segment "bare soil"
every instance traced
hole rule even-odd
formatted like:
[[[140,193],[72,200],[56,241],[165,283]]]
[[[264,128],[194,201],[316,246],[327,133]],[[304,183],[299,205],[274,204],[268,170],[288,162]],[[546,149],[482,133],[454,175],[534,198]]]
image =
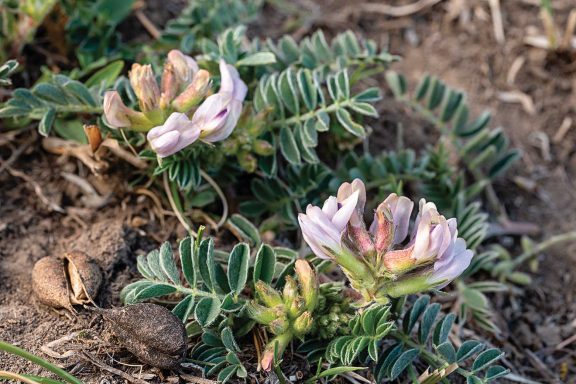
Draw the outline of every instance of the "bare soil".
[[[330,34],[349,28],[375,40],[404,59],[393,68],[404,73],[414,85],[424,73],[436,74],[450,86],[466,92],[476,114],[487,108],[493,111],[495,126],[502,126],[514,147],[521,148],[525,156],[508,174],[497,181],[496,188],[512,220],[535,223],[541,228],[541,239],[576,228],[576,190],[573,180],[576,175],[576,56],[573,52],[551,53],[524,45],[524,38],[533,31],[543,34],[535,0],[501,1],[505,41],[496,43],[488,1],[441,1],[408,16],[394,17],[363,11],[363,1],[323,1],[315,4],[302,0],[290,3],[307,10],[304,26],[293,32],[299,37],[320,26]],[[163,214],[152,200],[119,180],[120,166],[114,163],[110,177],[118,188],[98,191],[107,197],[103,204],[94,204],[78,186],[65,180],[63,173],[76,173],[92,178],[77,160],[60,158],[42,152],[39,139],[28,130],[7,144],[12,132],[0,137],[0,338],[53,361],[82,378],[87,383],[121,383],[126,379],[88,361],[79,350],[87,350],[108,366],[124,371],[130,375],[158,382],[178,382],[159,371],[141,366],[115,343],[98,316],[81,309],[77,315],[56,312],[38,303],[31,292],[30,273],[35,262],[44,256],[60,254],[66,250],[82,249],[96,259],[105,272],[105,288],[98,298],[98,304],[104,307],[118,305],[120,288],[135,278],[135,256],[156,246],[161,241],[180,236],[176,220]],[[576,383],[576,342],[561,343],[576,334],[576,244],[567,244],[540,255],[540,268],[531,287],[495,297],[494,304],[503,333],[490,341],[507,351],[507,360],[517,373],[536,381],[548,383]],[[405,144],[419,150],[426,144],[427,130],[402,117],[407,112],[388,95],[381,104],[382,119],[375,125],[375,141],[383,148],[394,148],[399,124],[403,124]],[[266,8],[265,16],[253,26],[254,32],[274,36],[293,19],[278,15],[279,10]],[[0,368],[33,374],[46,374],[37,367],[11,355],[0,354]],[[55,352],[77,351],[74,356],[61,359],[45,354],[47,344],[78,331],[74,339],[52,347]],[[554,1],[557,25],[564,26],[573,0]],[[559,138],[558,130],[567,117],[575,121],[565,135]],[[505,101],[509,93],[524,94],[524,103]],[[24,153],[8,165],[7,160],[20,147]],[[503,240],[513,245],[518,239],[509,236]],[[522,62],[514,77],[510,68]],[[391,3],[401,5],[409,2],[397,1]]]

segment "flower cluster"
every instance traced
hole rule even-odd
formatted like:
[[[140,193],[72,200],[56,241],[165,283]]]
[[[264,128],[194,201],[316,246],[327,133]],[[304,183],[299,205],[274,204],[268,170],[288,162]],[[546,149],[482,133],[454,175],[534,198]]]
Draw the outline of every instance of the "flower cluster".
[[[247,92],[247,87],[234,67],[221,60],[219,65],[221,82],[219,91],[209,96],[211,79],[208,72],[200,68],[194,59],[177,50],[171,50],[168,55],[159,85],[150,65],[134,64],[129,74],[129,80],[139,103],[140,112],[127,108],[117,91],[107,91],[104,96],[104,112],[107,124],[113,128],[129,128],[147,133],[148,142],[159,157],[167,157],[190,145],[199,139],[211,143],[226,139],[232,132],[241,115],[243,102]]]
[[[264,370],[271,371],[274,360],[275,350],[280,356],[294,337],[302,338],[306,334],[312,330],[313,324],[312,315],[318,304],[318,281],[315,273],[307,261],[301,259],[296,261],[295,268],[298,283],[289,275],[286,279],[282,294],[262,281],[258,281],[255,286],[257,300],[249,303],[246,308],[249,316],[257,322],[268,327],[269,331],[276,336],[266,346],[260,362]]]
[[[447,219],[439,214],[435,205],[422,199],[420,203],[419,210],[409,241],[405,242],[409,229],[410,219],[414,204],[408,198],[391,194],[376,208],[373,223],[367,228],[363,218],[366,195],[365,187],[361,180],[356,179],[351,183],[345,183],[340,186],[337,197],[332,196],[327,199],[322,208],[309,205],[305,214],[299,214],[299,221],[304,238],[314,253],[320,258],[333,260],[340,265],[349,278],[353,287],[363,295],[366,301],[387,301],[387,297],[395,297],[444,286],[461,274],[470,264],[474,252],[466,248],[465,240],[458,238],[456,219]]]

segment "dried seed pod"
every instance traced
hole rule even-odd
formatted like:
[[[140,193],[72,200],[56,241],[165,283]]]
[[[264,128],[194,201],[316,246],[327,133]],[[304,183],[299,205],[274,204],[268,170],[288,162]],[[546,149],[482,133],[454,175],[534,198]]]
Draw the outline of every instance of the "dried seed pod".
[[[148,303],[140,303],[124,307],[105,310],[98,310],[111,325],[113,331],[122,341],[125,347],[142,362],[160,368],[175,368],[182,360],[187,348],[187,338],[184,324],[169,310],[159,305]]]
[[[56,308],[65,308],[73,311],[69,297],[69,288],[63,263],[60,259],[53,257],[44,257],[37,262],[34,267],[32,273],[32,279],[33,289],[39,300],[44,304]]]
[[[70,300],[72,304],[84,304],[92,302],[92,298],[97,294],[102,282],[102,273],[100,268],[93,259],[82,252],[74,251],[65,254],[64,257],[67,262],[67,267],[68,277],[70,284]]]
[[[45,304],[54,308],[65,308],[74,312],[72,305],[77,304],[84,304],[92,302],[92,298],[96,295],[102,282],[102,273],[100,268],[92,259],[82,252],[76,251],[64,254],[64,259],[53,257],[46,257],[38,261],[35,265],[32,274],[33,289],[40,301]]]

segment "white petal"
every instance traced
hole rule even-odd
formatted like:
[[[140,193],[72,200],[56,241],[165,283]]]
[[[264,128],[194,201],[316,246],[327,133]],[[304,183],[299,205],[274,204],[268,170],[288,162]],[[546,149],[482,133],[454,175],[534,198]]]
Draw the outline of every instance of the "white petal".
[[[332,219],[332,223],[341,231],[343,231],[348,223],[352,214],[355,211],[359,195],[359,191],[355,191],[352,195],[342,202],[342,207],[336,213]]]
[[[332,196],[330,196],[324,203],[322,209],[322,210],[327,217],[331,220],[335,214],[338,210],[338,203],[336,197]]]
[[[335,245],[340,243],[342,231],[333,224],[330,220],[322,211],[319,207],[312,207],[307,215],[309,218],[325,235],[330,237],[331,243],[331,248]]]

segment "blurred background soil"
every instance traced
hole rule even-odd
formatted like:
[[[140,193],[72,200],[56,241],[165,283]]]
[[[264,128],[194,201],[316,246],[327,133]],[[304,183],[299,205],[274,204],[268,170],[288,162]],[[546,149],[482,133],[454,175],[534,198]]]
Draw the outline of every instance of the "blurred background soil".
[[[541,231],[537,239],[576,229],[576,52],[551,52],[525,44],[526,36],[544,33],[536,0],[500,1],[499,14],[502,19],[503,40],[496,40],[493,10],[485,0],[437,0],[374,2],[338,0],[317,2],[304,0],[286,2],[274,1],[266,7],[264,15],[250,26],[250,34],[274,38],[288,31],[299,38],[320,27],[329,35],[348,29],[375,40],[392,53],[404,57],[392,68],[408,76],[412,88],[425,73],[437,75],[451,87],[465,91],[476,115],[489,108],[494,114],[493,127],[502,126],[513,146],[523,150],[523,157],[495,186],[511,220],[535,223]],[[114,189],[97,191],[106,201],[94,202],[76,185],[63,178],[66,173],[86,172],[74,161],[39,152],[39,138],[29,134],[11,144],[0,145],[0,262],[0,338],[46,357],[45,348],[47,344],[73,332],[84,332],[85,344],[65,347],[98,351],[107,365],[121,368],[135,377],[170,382],[157,370],[142,371],[140,366],[121,365],[117,361],[135,364],[126,354],[116,350],[112,339],[92,315],[83,311],[76,317],[52,311],[38,303],[31,293],[30,272],[37,259],[73,248],[84,249],[98,260],[105,271],[109,285],[99,298],[102,306],[119,304],[118,292],[134,275],[134,257],[177,233],[177,222],[169,216],[162,227],[150,207],[150,199],[131,190],[112,174]],[[540,267],[530,287],[495,297],[495,309],[502,332],[493,343],[507,351],[507,361],[515,372],[535,381],[549,383],[576,383],[576,244],[567,244],[540,255]],[[379,107],[383,117],[373,124],[372,148],[395,149],[400,131],[405,145],[417,150],[426,145],[430,129],[422,123],[406,117],[407,111],[395,102],[388,92]],[[80,376],[88,383],[125,382],[105,368],[98,368],[77,358],[58,359],[55,355],[50,358]],[[181,1],[170,2],[164,9],[162,1],[149,0],[144,11],[159,27],[180,8]],[[0,354],[0,367],[35,374],[41,370],[16,358]],[[556,24],[564,28],[569,10],[576,6],[573,0],[553,1]],[[9,145],[16,145],[23,154],[8,166]],[[386,4],[397,6],[417,4],[398,16]],[[132,26],[138,24],[132,17],[126,24],[131,36],[141,39]],[[387,93],[383,75],[379,85]],[[511,244],[518,239],[503,238]],[[10,140],[4,134],[0,140]]]

